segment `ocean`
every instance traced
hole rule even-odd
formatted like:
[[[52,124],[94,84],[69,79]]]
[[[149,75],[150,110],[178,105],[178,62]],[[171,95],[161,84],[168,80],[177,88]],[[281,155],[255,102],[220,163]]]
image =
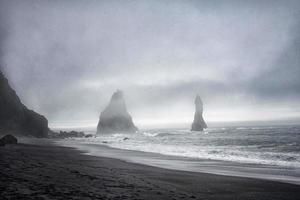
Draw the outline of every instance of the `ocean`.
[[[69,140],[76,140],[85,143],[106,145],[110,147],[129,150],[134,150],[176,156],[205,159],[220,160],[247,163],[263,164],[276,165],[288,167],[300,167],[300,126],[262,126],[260,127],[227,127],[209,128],[202,132],[194,132],[183,129],[165,129],[143,130],[133,134],[124,134],[120,133],[105,135],[101,135],[89,138],[72,138]]]
[[[61,145],[75,147],[86,152],[91,155],[112,157],[117,158],[124,159],[131,162],[136,162],[155,166],[192,171],[205,172],[209,171],[218,174],[235,175],[260,178],[264,176],[268,179],[280,179],[300,184],[300,126],[249,126],[245,127],[219,127],[209,128],[202,132],[194,132],[184,129],[162,129],[142,130],[134,134],[124,134],[120,133],[96,136],[87,138],[71,138],[57,142]],[[122,151],[115,151],[109,155],[104,153],[103,146],[115,149],[122,149]],[[165,156],[171,156],[173,159],[164,159],[151,156],[146,156],[150,153]],[[128,157],[124,151],[130,152],[134,151],[141,152],[146,152],[146,154],[138,154]],[[214,161],[209,163],[204,164],[203,160]]]

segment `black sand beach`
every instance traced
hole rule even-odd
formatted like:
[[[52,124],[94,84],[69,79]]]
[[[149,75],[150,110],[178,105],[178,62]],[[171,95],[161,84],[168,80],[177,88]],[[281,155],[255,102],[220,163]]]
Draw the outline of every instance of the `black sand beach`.
[[[217,175],[202,173],[197,173],[171,170],[137,164],[133,164],[115,159],[90,156],[82,154],[78,151],[71,148],[57,146],[50,144],[37,145],[19,144],[17,145],[10,145],[0,148],[0,177],[1,181],[0,186],[0,193],[1,199],[244,199],[299,199],[300,195],[300,186],[290,184],[247,178],[234,177]]]
[[[66,139],[68,140],[50,140],[59,146],[70,147],[85,152],[86,155],[101,157],[112,158],[128,162],[172,170],[187,171],[191,172],[204,173],[237,177],[242,177],[267,180],[300,185],[300,170],[296,167],[286,167],[275,165],[260,164],[219,160],[205,158],[195,158],[180,156],[168,155],[164,154],[133,150],[115,148],[105,145],[100,142],[96,144],[92,142],[84,142],[80,140]],[[42,140],[40,139],[27,141],[23,139],[24,143],[37,144],[44,142],[49,143],[49,140]]]

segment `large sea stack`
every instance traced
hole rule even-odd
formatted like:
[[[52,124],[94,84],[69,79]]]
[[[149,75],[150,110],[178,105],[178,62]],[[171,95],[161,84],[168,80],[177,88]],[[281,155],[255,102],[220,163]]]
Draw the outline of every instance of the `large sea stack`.
[[[136,126],[134,124],[131,117],[126,108],[126,106],[122,91],[118,90],[112,96],[109,104],[101,113],[99,121],[97,128],[97,134],[115,133],[124,132],[126,133],[131,132],[135,132],[138,130]]]
[[[195,111],[194,120],[192,124],[191,131],[203,131],[204,128],[207,128],[207,126],[204,120],[202,114],[203,116],[203,103],[199,95],[197,95],[195,101]]]
[[[4,134],[9,133],[20,135],[28,135],[36,137],[47,137],[49,131],[47,119],[43,116],[33,111],[28,109],[20,100],[16,93],[10,86],[7,80],[0,70],[0,134]]]

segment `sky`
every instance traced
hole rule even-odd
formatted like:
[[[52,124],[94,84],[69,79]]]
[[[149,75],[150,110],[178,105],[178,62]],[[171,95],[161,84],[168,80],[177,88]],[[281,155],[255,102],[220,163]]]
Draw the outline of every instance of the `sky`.
[[[33,0],[0,0],[0,66],[24,104],[28,107],[46,116],[51,127],[62,126],[96,126],[101,112],[108,103],[113,92],[120,89],[124,92],[127,108],[137,126],[141,128],[148,127],[165,127],[175,124],[188,124],[192,122],[194,113],[194,98],[199,93],[204,103],[204,117],[208,123],[221,122],[248,121],[300,120],[300,1],[253,0],[247,1],[220,0],[216,1],[143,0],[137,1],[130,0],[110,1],[87,0],[83,1]]]

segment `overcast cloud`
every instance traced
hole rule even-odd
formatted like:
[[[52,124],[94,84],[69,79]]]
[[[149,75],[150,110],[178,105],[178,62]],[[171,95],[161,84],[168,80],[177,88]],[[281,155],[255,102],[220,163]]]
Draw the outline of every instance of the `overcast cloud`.
[[[118,88],[124,91],[129,111],[139,126],[143,127],[148,124],[190,122],[193,117],[194,98],[198,92],[204,101],[205,116],[208,122],[235,120],[266,120],[300,118],[300,1],[151,1],[91,1],[31,1],[0,0],[1,4],[0,44],[1,67],[24,103],[29,107],[45,115],[51,124],[64,123],[78,123],[96,125],[100,112],[108,102],[112,93]]]

